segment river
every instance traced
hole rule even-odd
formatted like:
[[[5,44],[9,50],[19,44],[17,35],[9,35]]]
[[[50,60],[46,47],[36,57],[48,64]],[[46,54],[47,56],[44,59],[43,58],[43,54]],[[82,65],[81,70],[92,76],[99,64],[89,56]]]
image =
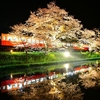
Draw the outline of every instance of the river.
[[[33,66],[35,67],[31,66],[26,68],[25,66],[25,68],[21,67],[21,66],[17,68],[12,68],[14,67],[10,68],[12,67],[8,68],[4,68],[0,69],[0,80],[10,78],[12,74],[13,75],[17,76],[18,74],[18,76],[23,75],[30,75],[35,74],[33,75],[38,74],[44,74],[42,73],[47,74],[51,72],[56,72],[57,71],[58,72],[59,70],[59,73],[66,73],[68,71],[69,72],[74,70],[74,68],[80,67],[86,65],[86,66],[90,66],[93,65],[93,67],[98,66],[100,62],[99,60],[92,60],[90,61],[79,61],[67,63],[59,64],[50,65],[46,66]]]
[[[22,67],[14,69],[15,68],[8,68],[0,69],[0,88],[1,92],[5,93],[4,94],[0,94],[0,96],[7,99],[9,95],[5,94],[6,93],[10,90],[16,90],[20,89],[21,92],[23,86],[29,85],[35,83],[47,81],[50,79],[50,80],[53,79],[59,78],[59,75],[66,76],[66,75],[69,76],[73,77],[73,75],[74,75],[79,72],[79,73],[85,71],[89,70],[92,67],[98,67],[100,63],[100,61],[98,60],[92,60],[90,61],[79,61],[67,63],[59,64],[50,65],[46,66],[37,66],[35,67],[31,66],[27,68],[22,68]],[[15,82],[16,78],[19,81]],[[84,66],[86,67],[83,67]],[[26,77],[28,78],[25,78]],[[71,83],[71,80],[70,81]]]

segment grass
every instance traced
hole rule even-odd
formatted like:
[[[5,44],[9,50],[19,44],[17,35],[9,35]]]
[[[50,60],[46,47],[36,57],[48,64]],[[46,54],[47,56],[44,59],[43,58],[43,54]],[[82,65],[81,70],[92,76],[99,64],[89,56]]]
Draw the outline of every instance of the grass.
[[[52,64],[60,62],[71,61],[81,60],[90,59],[98,58],[100,57],[100,53],[94,53],[90,54],[89,52],[70,52],[70,57],[66,57],[64,53],[65,52],[50,52],[47,54],[46,54],[43,52],[29,52],[28,51],[27,56],[25,52],[11,52],[13,53],[9,52],[0,52],[0,67],[15,66],[27,67],[31,65],[35,65],[46,64]]]
[[[66,57],[64,53],[65,52],[50,52],[47,54],[46,54],[43,52],[28,52],[27,57],[25,52],[12,52],[14,53],[6,52],[0,52],[0,78],[2,75],[6,75],[13,72],[14,74],[21,73],[32,72],[36,73],[37,72],[41,72],[45,73],[48,69],[48,71],[53,70],[57,68],[58,68],[62,67],[60,66],[60,62],[61,64],[66,62],[70,62],[70,61],[74,62],[78,61],[79,62],[81,60],[87,60],[96,59],[100,59],[100,55],[99,53],[95,53],[91,54],[88,52],[70,52],[71,57]],[[47,66],[49,67],[45,67],[45,65]],[[50,66],[51,64],[52,66],[52,67]],[[39,64],[39,69],[38,67]]]

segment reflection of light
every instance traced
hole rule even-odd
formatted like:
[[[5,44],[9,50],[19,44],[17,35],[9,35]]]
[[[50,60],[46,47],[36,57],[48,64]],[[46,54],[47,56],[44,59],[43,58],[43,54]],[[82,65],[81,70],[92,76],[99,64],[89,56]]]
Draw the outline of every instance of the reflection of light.
[[[69,57],[70,55],[70,53],[68,52],[64,52],[64,56]]]
[[[40,82],[44,81],[43,80],[43,78],[40,78]]]
[[[73,75],[75,73],[73,72],[68,72],[67,75]]]
[[[66,69],[67,71],[69,67],[69,64],[67,63],[68,64],[64,64],[64,66]]]
[[[68,63],[63,66],[66,68],[66,73],[68,76],[68,72],[69,64]]]
[[[18,84],[19,88],[22,88],[22,86],[23,88],[22,83],[20,83]]]
[[[56,85],[51,79],[51,85],[55,86]]]
[[[96,62],[97,66],[99,63],[97,59]]]
[[[12,89],[12,85],[10,84],[8,85],[7,86],[8,91],[9,90]]]
[[[89,71],[92,70],[92,67],[89,67]]]
[[[75,70],[74,72],[75,74],[81,71],[79,70]]]
[[[11,79],[14,77],[12,76],[14,75],[10,74]]]
[[[24,82],[24,85],[26,85],[26,82]]]
[[[85,70],[86,69],[81,69],[80,72],[84,72]]]

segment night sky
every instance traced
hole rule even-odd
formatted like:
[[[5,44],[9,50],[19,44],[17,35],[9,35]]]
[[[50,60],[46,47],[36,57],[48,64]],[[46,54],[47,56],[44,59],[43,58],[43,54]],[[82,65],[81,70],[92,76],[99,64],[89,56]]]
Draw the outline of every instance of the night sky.
[[[68,13],[69,11],[69,15],[73,15],[75,19],[76,19],[80,20],[83,25],[84,28],[91,29],[96,28],[100,28],[100,10],[99,12],[100,8],[99,1],[95,0],[85,0],[87,1],[83,0],[0,0],[0,33],[6,33],[10,31],[10,26],[14,26],[13,25],[21,23],[25,23],[25,21],[29,18],[30,12],[31,11],[35,11],[39,8],[43,8],[47,7],[47,4],[51,1],[55,1],[57,6],[60,6],[58,7],[65,9]]]

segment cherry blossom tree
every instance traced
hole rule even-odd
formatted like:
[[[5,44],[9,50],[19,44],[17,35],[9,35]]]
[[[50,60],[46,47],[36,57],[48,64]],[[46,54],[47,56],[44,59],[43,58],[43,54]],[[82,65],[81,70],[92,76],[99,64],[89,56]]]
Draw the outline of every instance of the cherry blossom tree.
[[[55,46],[57,45],[57,41],[59,40],[63,40],[63,41],[67,42],[68,39],[73,41],[74,40],[78,40],[80,44],[81,43],[88,44],[90,49],[89,50],[91,51],[95,49],[99,48],[100,40],[100,31],[97,29],[92,30],[84,29],[83,30],[83,26],[79,20],[74,18],[74,16],[67,14],[69,13],[65,10],[60,8],[61,7],[56,6],[55,2],[49,2],[51,3],[47,4],[47,8],[40,8],[36,10],[38,11],[30,12],[30,16],[29,16],[28,20],[25,21],[25,24],[23,24],[15,25],[11,27],[12,31],[12,32],[9,33],[15,33],[13,34],[20,36],[21,38],[24,34],[24,36],[29,36],[35,38],[42,39],[45,45],[45,50],[48,51],[50,47],[50,45],[55,44]]]
[[[30,16],[29,16],[28,20],[26,20],[25,24],[13,25],[15,26],[11,27],[13,31],[10,33],[14,32],[13,33],[20,36],[21,37],[22,35],[26,35],[30,36],[31,33],[31,37],[43,39],[44,41],[46,50],[48,51],[49,46],[53,43],[59,39],[61,39],[70,38],[70,39],[74,37],[75,39],[76,35],[74,34],[78,29],[79,31],[82,27],[82,25],[81,25],[79,20],[73,18],[75,17],[68,15],[68,11],[67,13],[64,9],[60,9],[57,5],[56,7],[55,2],[49,2],[51,3],[47,4],[47,8],[40,8],[36,11],[35,12],[31,12]]]
[[[19,40],[17,47],[21,42],[22,46],[22,47],[27,48],[28,45],[25,45],[26,43],[24,36],[27,38],[29,37],[29,33],[31,36],[32,34],[28,32],[30,31],[27,31],[27,29],[25,25],[23,24],[18,24],[20,25],[15,25],[11,27],[12,29],[11,33],[10,31],[9,34],[16,35],[18,39],[18,42]]]
[[[82,29],[84,30],[80,30],[80,31],[77,35],[77,37],[80,39],[78,39],[80,43],[87,44],[88,44],[89,48],[89,50],[90,52],[95,51],[95,52],[99,50],[97,49],[100,49],[100,31],[97,29],[92,30],[86,29]]]
[[[48,46],[50,43],[51,45],[53,41],[54,43],[57,39],[62,38],[71,37],[69,38],[74,37],[75,37],[74,33],[81,28],[82,28],[82,25],[80,23],[80,21],[79,21],[72,16],[70,16],[67,14],[69,13],[64,10],[65,9],[60,9],[57,5],[56,7],[55,2],[50,2],[47,6],[47,8],[40,8],[35,12],[31,13],[30,17],[29,18],[26,22],[27,26],[33,30],[34,30],[34,34],[35,32],[34,37],[36,37],[43,38],[45,41],[45,45],[48,51]],[[35,21],[37,20],[38,22]]]

